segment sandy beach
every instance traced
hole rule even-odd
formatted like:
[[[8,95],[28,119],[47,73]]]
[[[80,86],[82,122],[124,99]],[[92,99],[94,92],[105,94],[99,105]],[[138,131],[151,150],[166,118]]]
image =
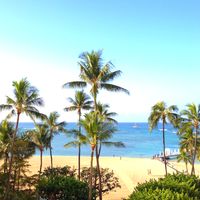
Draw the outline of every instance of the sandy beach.
[[[141,183],[152,178],[158,178],[164,176],[164,166],[162,162],[158,160],[154,160],[149,158],[137,158],[115,157],[101,157],[100,160],[101,167],[106,168],[113,170],[115,174],[119,179],[121,187],[114,192],[110,192],[109,194],[104,195],[104,200],[121,200],[129,196],[132,192],[137,183]],[[73,156],[54,156],[54,167],[59,166],[63,166],[68,165],[77,168],[77,157]],[[39,166],[39,156],[33,156],[30,160],[30,166],[31,164],[30,171],[33,173],[37,173]],[[180,171],[185,170],[185,163],[170,162],[172,166]],[[89,166],[90,161],[90,157],[81,157],[81,163],[82,167]],[[43,161],[43,168],[50,166],[50,160],[49,156],[44,156]],[[200,170],[200,165],[196,165],[196,173],[199,174]],[[176,171],[168,167],[169,174]],[[94,162],[95,165],[95,159]]]

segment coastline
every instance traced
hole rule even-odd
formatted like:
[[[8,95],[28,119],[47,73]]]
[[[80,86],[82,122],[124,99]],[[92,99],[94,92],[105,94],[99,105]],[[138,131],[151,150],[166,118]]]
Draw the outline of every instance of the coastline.
[[[115,176],[117,176],[122,187],[118,189],[117,188],[115,192],[111,192],[104,196],[104,200],[120,200],[123,198],[127,198],[132,192],[134,188],[138,183],[142,183],[151,179],[156,179],[164,176],[165,172],[163,162],[149,158],[139,158],[117,157],[100,157],[100,164],[102,168],[108,168],[114,171]],[[67,165],[72,167],[77,168],[77,156],[53,156],[54,167],[59,167]],[[39,156],[32,156],[29,160],[31,174],[38,172],[40,161]],[[175,161],[170,161],[170,164],[180,171],[185,170],[185,163],[178,163]],[[90,163],[90,156],[81,156],[81,167],[88,167]],[[50,166],[50,156],[43,156],[43,169]],[[200,164],[196,164],[196,170],[197,174],[200,174]],[[173,174],[175,170],[168,167],[168,172]],[[95,158],[94,160],[94,166],[96,165]]]

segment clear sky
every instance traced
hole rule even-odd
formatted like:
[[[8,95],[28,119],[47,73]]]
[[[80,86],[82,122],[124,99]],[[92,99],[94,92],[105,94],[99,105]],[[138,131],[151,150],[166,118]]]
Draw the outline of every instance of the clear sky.
[[[57,110],[65,121],[77,121],[76,113],[71,114],[63,112],[63,108],[68,105],[66,98],[74,95],[74,91],[70,89],[62,89],[62,85],[69,81],[78,80],[79,68],[77,64],[80,52],[102,49],[105,61],[112,61],[116,68],[122,70],[123,76],[113,82],[130,90],[131,95],[109,93],[101,90],[99,98],[102,102],[111,104],[111,111],[118,112],[118,121],[147,121],[151,106],[163,99],[168,105],[175,104],[182,108],[188,103],[200,103],[200,83],[199,79],[200,73],[200,0],[188,0],[103,0],[99,1],[85,0],[41,0],[10,0],[2,1],[0,3],[0,67],[1,71],[0,82],[0,103],[5,103],[5,95],[12,96],[12,81],[27,77],[30,82],[40,90],[40,95],[44,98],[45,106],[41,111],[47,113]],[[4,114],[0,114],[1,119]]]

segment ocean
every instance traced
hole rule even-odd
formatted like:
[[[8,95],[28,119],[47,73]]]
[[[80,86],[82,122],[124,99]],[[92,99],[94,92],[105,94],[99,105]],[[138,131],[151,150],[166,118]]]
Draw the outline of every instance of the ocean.
[[[138,157],[149,158],[156,154],[162,152],[162,126],[160,123],[157,128],[150,133],[148,129],[148,123],[118,123],[117,128],[118,126],[118,130],[109,141],[116,142],[122,142],[125,144],[125,148],[108,147],[104,146],[102,147],[101,156],[108,156],[129,157]],[[62,133],[58,134],[60,135],[55,135],[52,143],[53,151],[53,155],[64,155],[77,156],[77,148],[64,148],[64,144],[74,140]],[[179,149],[179,139],[174,128],[170,125],[166,125],[165,129],[166,143],[166,148],[175,149]],[[21,131],[34,128],[34,123],[20,123],[19,127]],[[86,145],[81,147],[81,155],[86,156],[90,155],[90,147]],[[76,128],[76,123],[68,123],[66,128],[69,129]],[[44,155],[50,155],[48,150],[44,152]],[[39,152],[36,152],[36,155],[39,155]]]

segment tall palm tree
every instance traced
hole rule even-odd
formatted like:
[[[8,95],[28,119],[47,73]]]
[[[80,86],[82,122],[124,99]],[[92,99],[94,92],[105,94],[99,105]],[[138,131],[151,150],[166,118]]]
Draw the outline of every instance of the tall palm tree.
[[[86,136],[82,138],[86,143],[90,144],[91,148],[91,155],[90,178],[89,184],[90,188],[90,192],[89,199],[91,198],[92,186],[92,177],[93,171],[92,173],[93,165],[93,157],[95,149],[97,151],[96,146],[100,140],[106,143],[111,146],[112,145],[119,147],[125,146],[122,144],[124,143],[116,142],[107,142],[107,138],[108,140],[116,130],[116,127],[114,123],[112,122],[105,122],[103,117],[99,115],[99,113],[93,111],[85,115],[85,118],[81,120],[81,124],[85,130],[86,132]],[[99,164],[97,159],[97,161],[97,167]],[[98,155],[98,151],[97,153],[96,151],[96,155]]]
[[[52,143],[51,145],[53,137],[56,134],[58,134],[62,132],[66,132],[65,126],[66,128],[66,122],[62,121],[63,122],[57,122],[59,117],[61,116],[56,112],[51,112],[47,118],[45,118],[44,122],[46,125],[48,129],[50,137],[50,141],[49,145],[50,153],[51,164],[51,168],[53,168],[53,164],[52,149]]]
[[[7,104],[4,104],[0,105],[0,111],[5,110],[9,110],[11,111],[9,115],[11,116],[15,114],[17,114],[17,119],[16,123],[15,132],[13,133],[12,140],[10,156],[9,168],[8,181],[8,187],[7,189],[8,191],[5,196],[6,199],[10,189],[9,184],[10,180],[12,171],[13,155],[13,149],[17,132],[18,130],[18,125],[20,120],[20,116],[23,112],[24,113],[32,118],[35,117],[45,117],[38,110],[35,106],[42,106],[43,104],[43,100],[39,97],[38,90],[34,87],[30,85],[30,84],[25,77],[18,82],[13,80],[14,94],[14,98],[8,97],[7,95]]]
[[[89,96],[82,90],[83,91],[76,91],[74,100],[71,96],[68,100],[71,104],[71,105],[63,109],[66,111],[77,111],[78,113],[78,118],[79,130],[77,135],[76,135],[78,140],[76,140],[76,142],[74,144],[77,142],[78,142],[78,178],[80,181],[80,165],[81,147],[81,135],[82,137],[81,130],[81,126],[80,122],[82,114],[82,110],[87,110],[91,109],[91,107],[92,101],[91,101]],[[77,133],[76,131],[73,133]],[[64,146],[67,147],[67,145]],[[68,145],[69,147],[69,144]]]
[[[194,151],[192,161],[192,167],[191,174],[195,174],[195,167],[194,167],[197,151],[197,139],[199,134],[200,122],[200,105],[196,106],[194,103],[186,105],[187,107],[187,109],[182,111],[181,114],[183,118],[180,129],[180,134],[183,131],[191,129],[193,130],[194,138],[194,146],[193,144]]]
[[[110,61],[104,64],[103,62],[102,55],[102,51],[92,51],[91,53],[87,52],[83,52],[79,57],[80,58],[80,62],[78,63],[80,67],[80,77],[81,81],[75,81],[66,83],[63,85],[64,87],[77,88],[84,87],[88,85],[92,86],[91,87],[90,92],[94,99],[95,110],[96,110],[97,102],[97,95],[99,91],[99,89],[105,89],[108,91],[120,92],[121,91],[126,93],[129,94],[129,91],[119,86],[110,83],[110,80],[111,81],[120,76],[122,72],[120,70],[112,71],[110,70],[115,67],[114,66]]]
[[[90,170],[89,187],[89,193],[88,200],[92,200],[92,185],[93,167],[93,161],[94,151],[97,144],[99,128],[100,128],[101,121],[98,116],[95,112],[91,112],[87,114],[85,114],[85,118],[80,121],[80,123],[83,127],[85,129],[86,133],[85,141],[89,144],[90,144],[91,149],[91,153]]]
[[[165,125],[167,124],[167,120],[175,126],[177,125],[178,114],[177,113],[178,109],[177,106],[173,105],[169,107],[166,106],[165,102],[162,101],[155,104],[152,108],[150,115],[148,119],[149,127],[150,132],[157,126],[160,121],[162,122],[163,144],[163,150],[165,169],[165,173],[167,176],[167,167],[165,151]]]
[[[83,52],[79,57],[80,58],[80,62],[78,63],[80,67],[80,77],[81,81],[77,81],[69,82],[64,84],[63,87],[77,88],[78,87],[84,87],[88,85],[91,87],[90,92],[93,97],[94,101],[94,107],[96,112],[97,110],[97,94],[99,93],[99,89],[106,89],[107,91],[120,92],[124,92],[128,94],[129,94],[129,91],[119,86],[109,83],[112,81],[116,78],[120,76],[122,72],[120,70],[112,71],[112,68],[114,68],[114,66],[110,61],[104,64],[103,62],[102,55],[102,51],[92,51],[91,53],[87,52]],[[101,180],[100,175],[100,168],[97,168],[97,169],[99,176],[99,183],[100,181],[99,188],[100,186],[99,192],[99,196],[100,200],[102,200]]]
[[[42,171],[42,167],[43,161],[42,163],[43,152],[45,148],[49,148],[51,136],[50,136],[48,128],[46,125],[47,124],[36,124],[35,122],[35,129],[27,131],[27,135],[28,134],[30,139],[36,147],[40,152],[40,163],[39,174],[38,178],[40,179],[41,171]]]

